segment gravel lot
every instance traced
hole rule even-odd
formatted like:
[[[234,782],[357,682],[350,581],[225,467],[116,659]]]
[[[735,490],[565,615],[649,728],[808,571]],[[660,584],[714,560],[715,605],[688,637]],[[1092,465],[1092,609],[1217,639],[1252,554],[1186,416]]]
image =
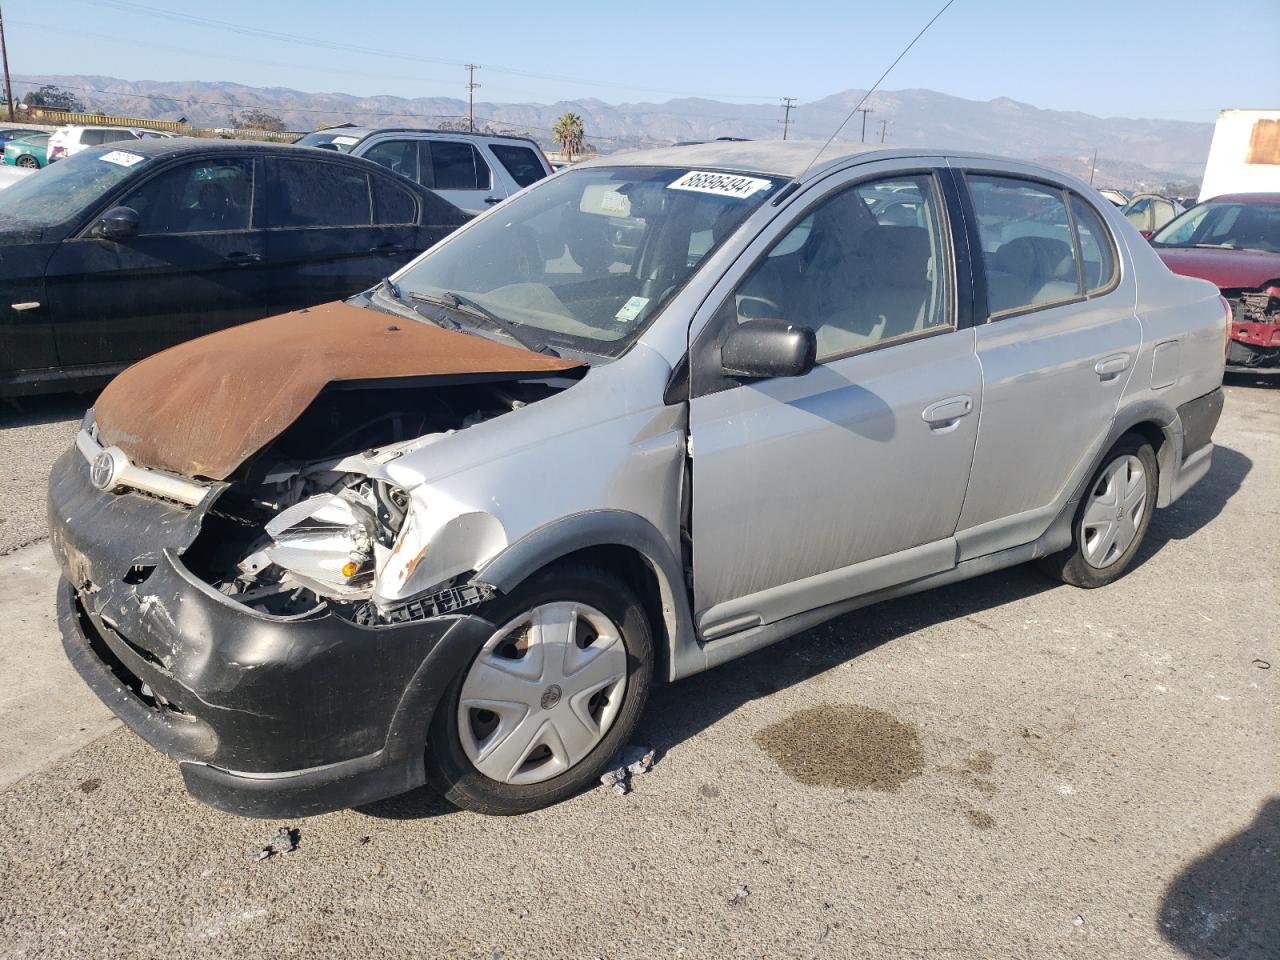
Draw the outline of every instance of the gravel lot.
[[[289,822],[302,833],[298,851],[255,862],[248,856],[285,823],[240,819],[201,807],[185,795],[176,768],[120,729],[0,792],[0,957],[173,956],[564,958],[923,957],[1276,958],[1280,949],[1280,763],[1277,759],[1280,597],[1275,589],[1280,525],[1280,389],[1232,384],[1212,473],[1175,507],[1156,514],[1139,564],[1117,585],[1088,593],[1052,584],[1024,567],[868,609],[655,694],[640,739],[659,748],[659,761],[626,798],[597,789],[551,810],[506,820],[453,812],[425,791],[363,809]],[[0,553],[43,536],[42,471],[69,440],[82,401],[41,404],[0,432],[6,497],[0,512]],[[1,701],[23,678],[0,678]]]

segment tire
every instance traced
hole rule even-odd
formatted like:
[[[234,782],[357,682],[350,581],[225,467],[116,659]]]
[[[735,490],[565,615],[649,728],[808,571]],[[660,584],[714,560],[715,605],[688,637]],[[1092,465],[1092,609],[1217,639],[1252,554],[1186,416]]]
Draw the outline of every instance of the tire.
[[[451,803],[466,810],[493,815],[515,815],[553,805],[594,784],[633,734],[647,700],[652,681],[654,654],[650,623],[634,591],[616,575],[594,567],[567,564],[547,569],[481,609],[478,614],[496,625],[496,631],[449,686],[430,724],[425,761],[428,779]],[[535,614],[544,626],[534,627],[527,618]],[[504,779],[490,775],[511,769]],[[475,704],[494,704],[493,711]]]
[[[36,158],[30,155],[20,155],[15,162],[16,166],[24,168],[39,168],[39,163]]]
[[[1090,589],[1110,584],[1124,574],[1142,544],[1156,503],[1158,488],[1158,463],[1154,449],[1146,439],[1136,434],[1125,434],[1107,454],[1085,491],[1073,520],[1072,546],[1038,561],[1040,567],[1046,574],[1078,587]],[[1114,529],[1117,539],[1108,545],[1108,537]],[[1141,497],[1141,506],[1135,510],[1137,497]],[[1141,468],[1141,478],[1136,475],[1135,468]]]

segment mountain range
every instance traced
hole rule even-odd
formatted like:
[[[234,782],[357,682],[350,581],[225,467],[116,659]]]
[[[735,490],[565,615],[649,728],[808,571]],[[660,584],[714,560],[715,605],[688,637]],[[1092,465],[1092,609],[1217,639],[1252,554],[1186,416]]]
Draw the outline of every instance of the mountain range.
[[[1100,186],[1153,187],[1172,181],[1199,181],[1214,128],[1211,123],[1148,119],[1102,118],[1083,113],[1044,109],[1006,97],[980,102],[923,89],[876,92],[866,104],[872,112],[852,117],[839,139],[860,141],[865,121],[867,141],[941,146],[1035,160],[1087,178],[1097,154],[1095,182]],[[344,121],[381,126],[439,126],[466,117],[466,101],[445,97],[412,98],[305,92],[282,87],[260,88],[229,82],[181,81],[132,81],[100,76],[69,75],[39,78],[74,92],[91,110],[140,118],[173,119],[185,116],[197,127],[222,127],[243,110],[258,109],[281,118],[290,130],[306,131]],[[763,139],[781,136],[782,107],[771,103],[738,104],[699,98],[616,104],[590,98],[546,104],[476,102],[477,125],[525,133],[549,147],[556,119],[568,111],[581,116],[588,142],[600,152],[727,136]],[[794,107],[789,132],[791,138],[826,139],[866,92],[849,90]]]

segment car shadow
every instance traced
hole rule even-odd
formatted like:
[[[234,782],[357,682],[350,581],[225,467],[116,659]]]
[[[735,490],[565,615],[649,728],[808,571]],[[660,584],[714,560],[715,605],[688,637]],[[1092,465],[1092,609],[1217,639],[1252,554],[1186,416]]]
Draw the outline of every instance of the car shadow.
[[[1212,464],[1208,473],[1173,505],[1156,511],[1152,517],[1145,539],[1129,569],[1137,569],[1172,540],[1186,540],[1218,516],[1232,497],[1238,492],[1254,463],[1248,456],[1233,448],[1219,445],[1214,448]]]
[[[1168,942],[1195,960],[1228,957],[1238,960],[1275,958],[1280,947],[1280,796],[1266,800],[1254,821],[1246,829],[1227,839],[1183,869],[1166,890],[1159,913],[1160,932]]]
[[[1265,374],[1259,375],[1255,374],[1232,372],[1225,372],[1224,377],[1224,385],[1231,386],[1280,389],[1280,374]]]
[[[0,429],[35,426],[74,419],[78,420],[93,403],[97,393],[61,393],[24,397],[8,398],[0,401]]]
[[[1070,589],[1040,573],[1033,564],[1025,564],[976,578],[866,607],[691,678],[655,687],[633,741],[656,747],[659,759],[668,750],[708,728],[748,702],[803,683],[891,641],[944,622],[964,621],[981,629],[995,629],[983,620],[983,613],[1055,588]],[[1248,457],[1230,447],[1217,447],[1210,472],[1176,504],[1153,515],[1146,540],[1134,563],[1139,565],[1172,540],[1187,539],[1217,516],[1239,489],[1253,465]],[[402,795],[358,808],[359,812],[377,818],[414,820],[458,811],[428,786]]]

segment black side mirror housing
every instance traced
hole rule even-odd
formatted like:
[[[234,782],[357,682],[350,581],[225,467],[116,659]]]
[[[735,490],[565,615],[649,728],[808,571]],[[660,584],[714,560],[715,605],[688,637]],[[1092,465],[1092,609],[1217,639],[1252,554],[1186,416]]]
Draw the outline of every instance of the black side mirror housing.
[[[754,319],[743,322],[730,331],[721,348],[721,365],[724,373],[730,377],[754,379],[803,376],[812,369],[816,360],[816,335],[812,329],[776,319]]]
[[[134,209],[124,206],[117,206],[107,210],[97,222],[93,229],[93,237],[117,241],[135,236],[138,232],[140,221],[139,214]]]

